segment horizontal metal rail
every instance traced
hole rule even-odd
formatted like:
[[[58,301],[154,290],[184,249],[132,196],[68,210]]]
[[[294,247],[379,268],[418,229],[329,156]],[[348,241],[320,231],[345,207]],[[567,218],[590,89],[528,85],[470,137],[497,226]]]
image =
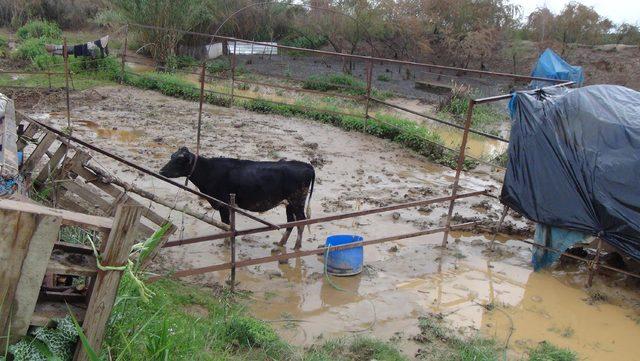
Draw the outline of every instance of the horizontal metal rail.
[[[443,232],[445,227],[420,231],[358,242],[348,244],[339,246],[324,247],[307,250],[303,250],[273,255],[265,257],[236,261],[235,265],[230,262],[209,266],[185,270],[175,272],[165,275],[156,275],[149,278],[148,281],[153,282],[165,277],[184,277],[217,271],[230,269],[233,267],[244,267],[272,262],[313,255],[319,255],[329,250],[341,250],[399,240]],[[470,222],[451,226],[450,230],[459,230],[474,226],[478,222]]]
[[[146,174],[154,177],[188,192],[214,202],[222,206],[232,209],[241,214],[251,219],[261,223],[267,225],[266,229],[279,229],[278,226],[253,215],[241,209],[232,206],[224,202],[213,197],[185,186],[146,168],[129,161],[108,151],[102,149],[94,145],[88,143],[64,132],[34,119],[20,112],[15,112],[29,121],[61,137],[95,151]]]
[[[147,29],[178,32],[184,34],[207,37],[229,41],[236,41],[251,44],[260,45],[295,51],[335,56],[345,58],[408,65],[432,69],[436,69],[491,76],[508,78],[518,80],[536,80],[554,83],[564,82],[564,80],[553,79],[547,78],[488,71],[460,68],[433,64],[414,62],[360,55],[340,53],[330,51],[301,48],[276,44],[272,44],[255,41],[240,39],[232,37],[175,29],[171,29],[162,27],[132,23],[128,23],[128,25]]]
[[[421,206],[448,201],[455,197],[447,196],[426,200],[416,201],[389,206],[365,210],[333,215],[284,223],[279,225],[280,228],[286,228],[327,222],[357,217],[372,214],[380,213],[407,208]],[[239,236],[265,232],[271,230],[265,227],[256,228],[241,230],[234,232],[230,231],[172,241],[165,243],[164,248],[179,246],[213,240],[221,239],[233,236]],[[455,196],[456,199],[464,198],[487,194],[487,190],[478,191],[461,194]]]
[[[477,104],[492,102],[509,99],[513,97],[513,93],[506,94],[493,96],[475,99],[473,101]],[[562,80],[562,83],[552,85],[529,90],[529,91],[533,92],[551,88],[561,87],[573,85],[576,83],[571,81]],[[527,93],[527,90],[523,91]]]

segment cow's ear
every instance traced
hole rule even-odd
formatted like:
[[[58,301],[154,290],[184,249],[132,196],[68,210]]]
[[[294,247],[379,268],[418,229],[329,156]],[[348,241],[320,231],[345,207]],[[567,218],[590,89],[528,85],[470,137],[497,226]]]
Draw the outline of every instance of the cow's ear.
[[[189,149],[185,146],[183,146],[179,148],[179,152],[183,153],[181,152],[189,153]]]

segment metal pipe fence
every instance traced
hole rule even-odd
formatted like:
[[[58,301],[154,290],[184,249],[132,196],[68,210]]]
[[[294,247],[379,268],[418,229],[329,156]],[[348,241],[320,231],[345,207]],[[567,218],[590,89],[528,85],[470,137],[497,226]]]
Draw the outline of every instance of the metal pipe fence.
[[[124,82],[127,75],[145,76],[126,69],[125,64],[131,60],[145,59],[138,56],[127,56],[127,46],[130,27],[138,28],[180,32],[187,34],[202,36],[212,40],[237,41],[275,47],[280,49],[362,61],[366,61],[365,92],[361,97],[331,92],[315,91],[238,77],[236,53],[231,54],[230,78],[224,78],[216,74],[207,74],[207,60],[202,62],[200,72],[192,74],[199,76],[199,88],[194,86],[193,90],[200,92],[199,101],[197,136],[197,152],[199,152],[202,113],[205,93],[230,97],[232,106],[234,98],[249,100],[257,100],[342,116],[356,117],[382,122],[371,114],[370,102],[400,110],[441,123],[463,132],[460,147],[457,151],[457,164],[451,194],[448,196],[355,212],[351,212],[276,225],[240,209],[232,203],[226,203],[162,176],[146,168],[34,119],[29,119],[65,139],[102,154],[130,167],[205,199],[216,202],[221,206],[229,208],[234,214],[234,221],[230,231],[197,237],[176,240],[166,243],[163,247],[173,247],[230,237],[234,241],[237,236],[262,233],[278,229],[327,222],[394,210],[441,202],[450,202],[444,227],[364,241],[359,244],[330,249],[343,249],[386,242],[442,232],[444,236],[441,244],[446,245],[450,231],[462,229],[475,225],[474,222],[455,225],[451,223],[456,200],[473,196],[488,195],[486,191],[480,191],[458,194],[460,179],[466,157],[470,158],[466,153],[469,133],[507,143],[507,139],[471,128],[475,105],[508,99],[512,94],[507,94],[469,100],[464,125],[459,125],[398,106],[372,96],[372,74],[375,62],[413,66],[426,69],[511,79],[515,81],[543,80],[558,86],[570,86],[572,82],[513,74],[458,68],[438,65],[308,49],[237,39],[231,37],[184,31],[137,24],[126,24],[124,41],[125,47],[120,53],[120,81]],[[295,92],[303,92],[342,98],[358,102],[364,102],[364,114],[355,114],[241,95],[234,92],[235,83],[245,83],[282,89]],[[172,276],[179,277],[228,269],[234,274],[236,268],[269,262],[324,253],[328,248],[298,251],[254,259],[235,260],[235,240],[232,245],[232,257],[231,262],[194,269],[175,272]],[[618,269],[602,264],[599,256],[600,247],[596,261],[587,260],[553,249],[554,251],[589,263],[591,275],[600,267],[640,278],[640,275]],[[247,217],[266,226],[242,230],[236,230],[235,214]],[[231,88],[228,93],[207,89],[207,81],[213,79],[231,81]],[[29,72],[29,74],[64,75],[66,80],[65,90],[69,91],[69,59],[65,56],[65,73],[47,71],[39,72]],[[71,128],[69,99],[67,94],[67,117]],[[523,241],[531,246],[549,248],[527,241]],[[434,143],[452,151],[455,150],[438,143]],[[155,64],[157,69],[166,69],[166,67]],[[150,280],[155,280],[163,276],[154,276]],[[268,77],[280,78],[269,74],[263,74]],[[500,223],[495,229],[499,231]]]

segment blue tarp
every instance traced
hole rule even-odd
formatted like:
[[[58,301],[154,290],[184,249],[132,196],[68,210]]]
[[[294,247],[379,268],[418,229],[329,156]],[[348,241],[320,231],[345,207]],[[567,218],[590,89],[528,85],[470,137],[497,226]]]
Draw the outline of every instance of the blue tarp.
[[[538,223],[536,227],[534,239],[535,243],[544,246],[564,251],[579,243],[584,242],[590,235],[585,233],[556,227],[548,226]],[[535,271],[551,266],[555,262],[560,258],[560,254],[548,250],[543,248],[535,247],[533,251],[532,259],[532,263]]]
[[[582,67],[578,66],[572,66],[551,49],[546,49],[540,56],[530,76],[572,81],[573,81],[580,87],[584,81],[584,76]],[[533,80],[530,85],[531,89],[552,85],[547,82]]]
[[[595,85],[575,89],[557,88],[548,88],[537,91],[516,92],[510,105],[512,113],[512,124],[508,154],[508,163],[501,195],[502,203],[538,223],[584,233],[598,237],[640,262],[640,111],[640,92],[620,86],[608,85]]]

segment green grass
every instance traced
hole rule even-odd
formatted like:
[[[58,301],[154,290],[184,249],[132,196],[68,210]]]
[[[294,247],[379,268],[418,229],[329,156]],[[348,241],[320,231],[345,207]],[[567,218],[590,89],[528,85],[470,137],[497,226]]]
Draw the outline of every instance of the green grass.
[[[387,82],[391,80],[391,76],[387,74],[381,74],[377,76],[377,80],[380,81]]]
[[[366,337],[357,337],[353,338],[346,338],[327,341],[320,345],[313,345],[307,352],[303,359],[305,361],[345,361],[349,360],[358,361],[367,361],[371,360],[386,361],[401,361],[408,360],[398,349],[389,343],[384,342]]]
[[[228,359],[251,360],[286,360],[292,358],[295,353],[293,348],[282,341],[269,325],[244,315],[243,311],[231,296],[225,293],[213,294],[211,289],[205,290],[176,281],[162,280],[148,286],[154,295],[147,304],[135,296],[137,292],[134,284],[126,277],[122,282],[116,305],[111,317],[103,349],[110,351],[114,360],[160,360],[164,354],[170,355],[170,359],[179,360],[224,360]]]
[[[560,348],[551,344],[547,342],[541,342],[537,347],[529,351],[529,361],[577,361],[578,359],[577,355],[572,351],[568,349]]]

